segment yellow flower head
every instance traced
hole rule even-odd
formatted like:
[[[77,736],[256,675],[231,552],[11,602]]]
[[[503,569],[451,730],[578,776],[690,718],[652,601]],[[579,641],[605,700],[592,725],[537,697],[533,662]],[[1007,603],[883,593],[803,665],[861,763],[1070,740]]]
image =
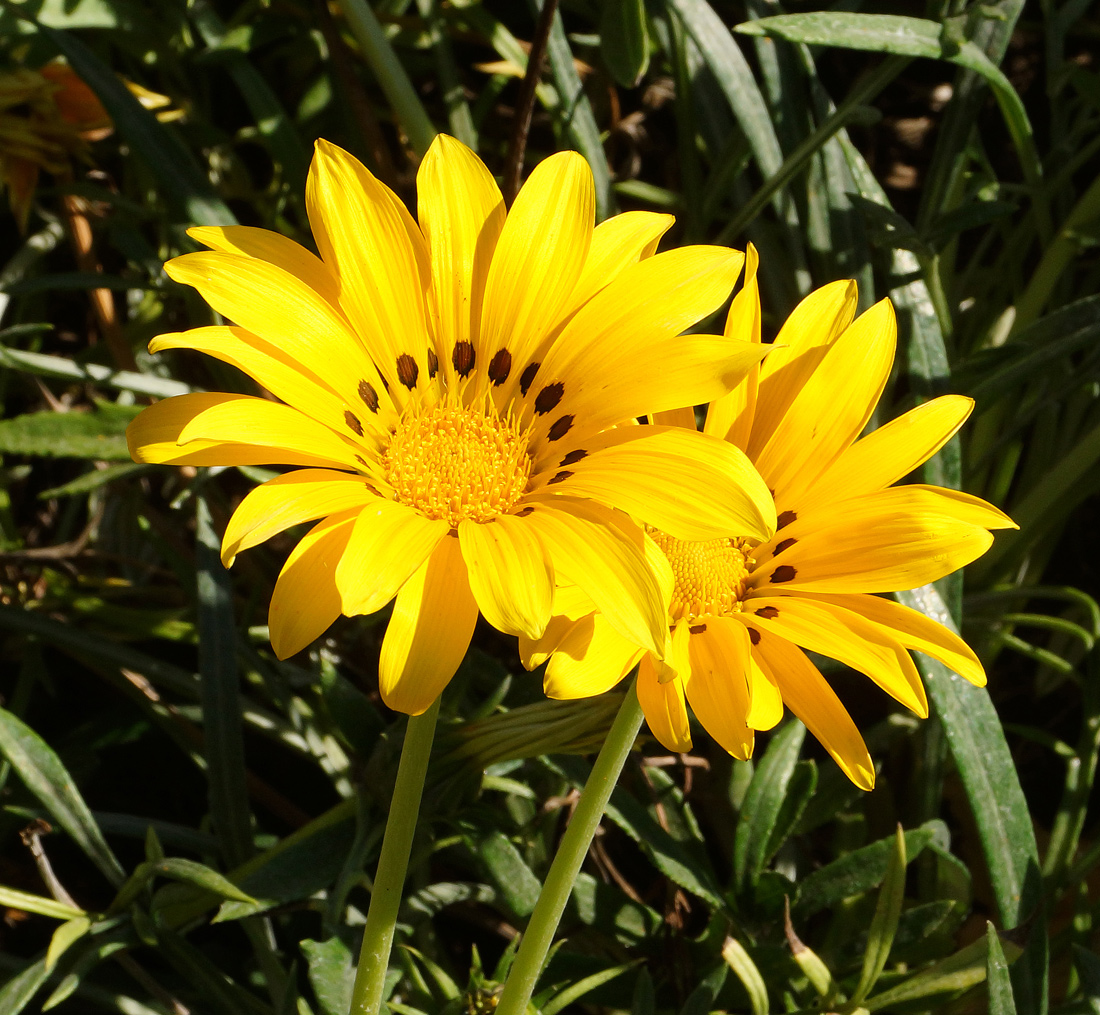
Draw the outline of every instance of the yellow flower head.
[[[581,588],[565,585],[556,591],[554,617],[542,639],[520,642],[529,669],[549,658],[545,686],[550,697],[569,698],[601,693],[639,664],[638,694],[652,733],[671,751],[691,749],[687,705],[723,749],[744,760],[753,750],[754,730],[769,730],[781,719],[784,703],[803,721],[855,783],[868,790],[874,784],[874,768],[858,730],[830,686],[802,649],[832,657],[864,673],[922,718],[929,713],[924,688],[908,650],[924,651],[975,684],[985,684],[985,675],[973,651],[952,632],[923,615],[873,593],[910,589],[938,579],[977,558],[992,544],[991,529],[1015,526],[1002,512],[975,497],[928,485],[891,486],[941,449],[973,409],[971,399],[954,395],[938,397],[859,439],[885,386],[896,351],[894,310],[886,299],[855,319],[856,284],[841,281],[815,291],[794,310],[765,358],[737,389],[709,404],[704,431],[745,450],[773,493],[779,529],[765,540],[736,529],[718,539],[687,539],[650,519],[648,552],[665,560],[675,576],[668,612],[669,646],[664,661],[622,636],[601,617]],[[744,286],[732,304],[725,333],[761,342],[755,252],[750,246]],[[656,418],[695,430],[694,413],[683,410]]]
[[[194,286],[215,310],[236,323],[157,337],[149,349],[192,348],[234,364],[282,401],[210,392],[165,400],[141,413],[127,435],[137,461],[198,465],[277,464],[305,466],[266,482],[247,496],[226,528],[223,560],[298,523],[323,518],[292,552],[275,587],[269,614],[272,645],[281,658],[299,651],[339,616],[374,612],[396,597],[380,660],[381,694],[391,707],[414,714],[425,711],[453,675],[469,643],[478,611],[499,630],[538,639],[549,621],[555,579],[582,587],[616,631],[657,653],[664,651],[669,569],[647,562],[644,533],[628,512],[684,539],[708,539],[736,529],[763,541],[774,531],[775,515],[767,489],[742,452],[725,442],[679,428],[635,426],[636,417],[724,394],[764,355],[761,345],[704,335],[676,336],[724,302],[744,262],[739,251],[701,246],[653,254],[670,217],[629,212],[593,228],[594,187],[586,162],[574,152],[551,156],[536,168],[507,216],[498,187],[481,161],[465,145],[441,135],[419,168],[417,223],[394,194],[345,151],[320,141],[310,173],[306,202],[320,257],[278,234],[247,227],[193,229],[191,235],[214,250],[177,257],[165,268],[173,279]]]

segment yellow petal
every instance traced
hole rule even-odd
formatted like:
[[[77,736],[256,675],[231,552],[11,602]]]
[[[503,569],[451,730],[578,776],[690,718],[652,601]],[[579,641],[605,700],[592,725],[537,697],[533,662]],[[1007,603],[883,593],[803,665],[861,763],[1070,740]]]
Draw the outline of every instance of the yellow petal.
[[[362,408],[361,384],[369,384],[377,401],[391,405],[374,365],[341,314],[307,284],[281,268],[247,256],[213,251],[185,254],[166,263],[165,271],[175,281],[195,287],[214,310],[267,342],[320,379],[350,405]]]
[[[838,608],[858,614],[881,629],[906,648],[922,652],[938,660],[965,679],[977,686],[986,686],[986,676],[983,666],[976,655],[963,639],[948,628],[917,611],[882,597],[863,594],[836,594],[824,595],[804,593],[800,595],[829,602]]]
[[[379,664],[379,685],[382,699],[390,709],[412,715],[420,715],[436,700],[459,667],[471,640],[478,615],[478,608],[471,592],[457,538],[443,538],[430,556],[401,588],[397,595],[393,612],[383,640]]]
[[[520,658],[526,669],[533,670],[548,659],[578,622],[588,619],[596,610],[595,603],[577,586],[557,580],[552,599],[552,616],[543,634],[537,640],[521,635],[519,639]]]
[[[700,403],[725,393],[766,353],[760,346],[707,335],[676,336],[724,303],[735,282],[745,255],[722,247],[698,246],[675,249],[633,264],[576,313],[547,352],[527,392],[523,421],[535,420],[537,437],[552,427],[563,414],[572,414],[578,432],[589,432],[633,416]],[[541,410],[547,390],[560,391],[553,413]]]
[[[772,632],[759,632],[753,651],[762,668],[779,687],[785,703],[830,754],[852,782],[864,790],[872,790],[875,780],[874,766],[862,738],[840,700],[821,674],[799,648]]]
[[[842,334],[854,317],[857,304],[857,291],[854,281],[838,281],[817,289],[800,302],[784,324],[775,340],[772,352],[762,364],[757,405],[747,451],[754,460],[771,436],[775,428],[802,387],[818,366],[831,344]]]
[[[505,383],[494,389],[499,405],[507,404],[531,353],[558,320],[576,284],[589,251],[594,221],[595,197],[591,172],[583,157],[574,152],[560,152],[542,161],[533,171],[511,207],[489,268],[482,317],[482,334],[479,358],[490,360],[504,349],[511,367]]]
[[[805,514],[779,530],[774,541],[755,550],[757,564],[748,581],[751,587],[760,591],[883,592],[915,588],[949,574],[980,556],[991,546],[993,536],[983,527],[946,513],[950,510],[972,510],[966,505],[958,506],[926,489],[907,486],[894,487]],[[777,556],[768,556],[779,547]]]
[[[692,430],[696,429],[695,413],[693,407],[685,406],[677,409],[665,410],[649,414],[651,423],[663,426],[674,426]]]
[[[692,743],[682,680],[676,679],[661,683],[650,656],[646,655],[642,658],[639,668],[636,688],[639,701],[645,715],[647,724],[654,737],[667,749],[676,753],[691,751]]]
[[[487,621],[502,632],[537,639],[543,634],[550,619],[554,576],[551,565],[535,532],[525,519],[505,515],[483,524],[465,520],[459,527],[459,539],[474,596]]]
[[[277,232],[255,227],[234,225],[230,226],[201,226],[188,229],[187,234],[198,242],[214,250],[245,255],[276,265],[303,281],[334,306],[339,304],[339,281],[318,257],[301,245]]]
[[[341,613],[341,599],[334,580],[336,568],[347,546],[355,521],[354,512],[327,518],[313,528],[298,544],[288,558],[275,585],[269,608],[269,630],[272,646],[278,658],[285,659],[303,649],[323,633]]]
[[[921,484],[911,484],[901,489],[917,492],[932,505],[932,510],[938,510],[950,517],[989,529],[1018,529],[1019,527],[1009,516],[985,500],[961,491],[936,486]]]
[[[737,622],[722,624],[713,621],[701,626],[705,629],[690,635],[690,678],[686,680],[686,696],[692,710],[706,730],[723,749],[740,760],[747,760],[753,753],[754,733],[747,723],[749,708],[749,638],[746,628]]]
[[[727,440],[743,450],[748,447],[755,411],[759,381],[760,365],[751,367],[744,380],[730,392],[710,403],[703,432]],[[757,274],[760,259],[754,246],[750,244],[746,248],[745,275],[743,286],[733,299],[724,330],[725,337],[756,343],[761,343],[761,321],[762,315]]]
[[[896,324],[892,306],[886,298],[864,313],[834,342],[813,374],[809,377],[774,430],[771,437],[754,463],[775,493],[776,501],[782,505],[801,503],[819,475],[857,438],[870,417],[888,379],[896,345]]]
[[[352,469],[357,469],[357,446],[292,407],[260,398],[240,395],[228,397],[193,416],[179,433],[178,441],[181,446],[193,442],[219,441],[228,443],[246,434],[251,444],[271,447],[273,456],[269,461],[292,464],[293,459],[287,455],[312,456],[314,460],[324,460]]]
[[[615,216],[596,226],[592,234],[591,245],[580,276],[567,304],[567,311],[581,306],[612,281],[628,266],[653,255],[660,239],[676,221],[671,215],[640,211],[630,211]]]
[[[774,728],[783,717],[783,702],[781,693],[770,677],[764,672],[755,656],[750,649],[748,663],[750,703],[747,721],[749,726],[758,731],[765,731]],[[738,614],[730,620],[736,622],[743,620],[742,615]]]
[[[544,691],[548,697],[558,699],[573,699],[598,695],[615,686],[634,666],[644,652],[619,634],[601,614],[595,613],[573,624],[550,658],[544,677]]]
[[[420,256],[426,257],[426,250],[417,251],[418,229],[397,197],[350,154],[325,140],[318,140],[308,179],[306,199],[310,224],[325,264],[340,278],[340,305],[362,338],[397,399],[403,400],[411,390],[425,387],[429,381],[428,358],[429,339],[425,279],[421,273]]]
[[[723,441],[686,429],[646,426],[614,430],[596,437],[582,449],[588,453],[580,460],[566,459],[566,466],[534,478],[543,484],[538,492],[586,497],[620,509],[679,539],[704,540],[735,534],[767,539],[775,528],[774,504],[766,486],[742,451]]]
[[[388,603],[447,535],[448,525],[440,520],[432,520],[401,504],[378,498],[359,512],[346,550],[336,570],[336,583],[341,595],[343,613],[349,616],[373,613]]]
[[[439,352],[441,367],[450,387],[455,383],[455,345],[471,342],[476,356],[469,367],[488,371],[491,354],[479,345],[482,304],[489,267],[507,212],[498,186],[480,159],[464,144],[442,133],[435,138],[417,173],[418,217],[428,243],[436,305],[439,313]]]
[[[278,476],[255,488],[246,496],[230,518],[222,542],[221,557],[224,565],[230,568],[236,555],[295,525],[368,505],[379,495],[370,488],[363,477],[341,472],[319,469],[304,469]]]
[[[190,441],[185,447],[180,446],[180,435],[193,420],[219,407],[236,401],[247,396],[216,393],[193,393],[166,399],[143,410],[129,425],[126,432],[129,451],[135,462],[201,466],[222,465],[257,465],[278,464],[320,467],[348,467],[348,456],[342,447],[338,457],[327,457],[327,450],[288,449],[265,442],[252,443],[216,438]],[[254,436],[253,429],[235,431],[234,436]],[[283,405],[276,407],[293,413]],[[307,418],[296,413],[301,418],[312,424]]]
[[[806,492],[805,503],[807,507],[860,495],[888,487],[911,472],[938,452],[958,430],[972,411],[974,399],[959,395],[945,395],[925,403],[878,428],[846,449]]]
[[[867,621],[861,615],[837,608],[830,602],[820,599],[811,600],[791,595],[787,596],[752,597],[745,602],[746,613],[751,610],[758,630],[771,631],[803,648],[838,660],[865,674],[895,699],[923,718],[928,716],[927,698],[919,674],[908,653],[882,628]]]
[[[615,630],[635,645],[661,654],[668,624],[667,611],[668,599],[647,559],[641,526],[595,502],[556,498],[528,498],[526,502],[533,509],[525,520],[542,545],[556,575],[581,589],[594,603]]]
[[[280,349],[241,328],[222,326],[213,326],[157,336],[150,342],[149,351],[154,354],[173,349],[190,349],[211,356],[236,367],[252,377],[263,387],[283,401],[331,428],[339,431],[347,429],[345,413],[351,411],[366,429],[384,430],[391,416],[388,412],[380,416],[369,412],[363,404],[351,406],[325,383]]]

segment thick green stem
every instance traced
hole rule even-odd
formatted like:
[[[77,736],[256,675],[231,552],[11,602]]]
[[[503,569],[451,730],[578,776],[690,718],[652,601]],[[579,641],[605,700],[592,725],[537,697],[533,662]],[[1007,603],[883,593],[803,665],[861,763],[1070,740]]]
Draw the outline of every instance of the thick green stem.
[[[524,1015],[542,970],[562,914],[608,801],[639,731],[644,716],[633,685],[625,698],[598,756],[569,825],[563,837],[532,914],[496,1010],[496,1015]]]
[[[382,998],[392,943],[436,725],[439,703],[438,699],[424,714],[409,718],[365,926],[352,997],[351,1015],[378,1015],[382,1008]]]

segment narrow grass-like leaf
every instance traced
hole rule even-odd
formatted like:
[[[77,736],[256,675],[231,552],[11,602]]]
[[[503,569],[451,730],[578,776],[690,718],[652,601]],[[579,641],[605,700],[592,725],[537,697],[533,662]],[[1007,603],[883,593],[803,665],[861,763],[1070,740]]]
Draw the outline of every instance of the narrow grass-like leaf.
[[[251,818],[246,781],[241,712],[236,655],[236,638],[230,581],[219,555],[220,542],[213,529],[206,499],[199,495],[196,509],[196,547],[200,682],[210,805],[214,829],[229,865],[243,864],[252,854]]]
[[[125,428],[137,411],[136,407],[131,413],[75,412],[36,412],[0,421],[0,453],[57,457],[71,457],[102,460],[129,460],[130,456],[126,445]]]
[[[0,904],[10,909],[28,913],[34,913],[57,919],[68,921],[85,915],[84,911],[51,898],[24,892],[0,884]]]
[[[726,938],[722,948],[722,957],[740,980],[748,995],[753,1015],[769,1015],[770,1005],[766,984],[757,965],[742,945],[732,936]]]
[[[178,208],[186,221],[204,225],[228,225],[236,222],[235,216],[213,190],[188,149],[144,107],[113,72],[81,39],[67,32],[39,24],[39,31],[46,35],[64,55],[80,77],[96,94],[111,117],[116,128],[138,155],[148,163],[161,186],[164,201]]]
[[[0,1012],[4,1015],[19,1015],[46,981],[51,971],[44,957],[25,967],[0,988]]]
[[[85,916],[79,916],[65,922],[57,927],[52,935],[45,958],[48,969],[53,970],[61,956],[74,944],[87,933],[91,926],[91,920]]]
[[[1017,1015],[1017,1011],[1007,964],[999,938],[993,924],[987,921],[986,928],[986,939],[988,948],[987,963],[987,980],[989,999],[989,1015]]]
[[[757,766],[740,812],[734,841],[733,860],[734,879],[740,893],[746,891],[755,881],[767,860],[767,849],[784,803],[805,735],[805,727],[797,720],[791,720],[772,739],[763,757]]]
[[[988,948],[987,940],[983,937],[954,954],[866,1001],[864,1006],[871,1012],[888,1011],[905,1004],[921,1001],[921,1010],[939,1010],[939,1005],[949,998],[977,985],[985,979]]]
[[[541,1009],[543,1015],[556,1015],[591,991],[616,978],[636,966],[641,960],[635,960],[583,977],[542,1004]]]
[[[649,61],[649,43],[644,0],[605,0],[600,20],[600,49],[606,65],[618,83],[627,88],[631,88],[638,84],[647,69]]]
[[[52,817],[82,849],[112,884],[120,885],[125,878],[124,870],[108,845],[72,778],[53,749],[17,717],[0,707],[0,749],[29,790],[37,797]]]
[[[855,1003],[861,1002],[870,993],[882,972],[888,959],[897,930],[904,897],[907,859],[905,837],[899,824],[895,837],[895,848],[891,853],[885,877],[881,886],[875,912],[871,923],[859,981],[851,1000]]]
[[[0,366],[23,371],[36,375],[93,384],[101,384],[121,390],[157,397],[168,397],[193,391],[191,386],[178,381],[130,371],[117,371],[100,364],[81,364],[67,358],[0,347]]]

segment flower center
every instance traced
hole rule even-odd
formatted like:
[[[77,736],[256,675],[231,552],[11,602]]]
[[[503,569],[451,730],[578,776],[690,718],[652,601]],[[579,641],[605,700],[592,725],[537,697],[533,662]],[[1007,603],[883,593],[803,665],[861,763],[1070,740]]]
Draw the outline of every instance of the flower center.
[[[444,519],[453,527],[463,520],[482,522],[509,511],[524,493],[531,470],[527,433],[518,433],[513,426],[474,408],[440,405],[404,416],[381,459],[385,474],[401,502],[434,519]]]
[[[647,525],[647,531],[667,558],[674,574],[674,587],[670,611],[671,620],[687,619],[692,620],[709,615],[728,615],[741,611],[745,583],[754,562],[748,541],[740,538],[723,538],[705,541],[686,541],[677,539]]]

